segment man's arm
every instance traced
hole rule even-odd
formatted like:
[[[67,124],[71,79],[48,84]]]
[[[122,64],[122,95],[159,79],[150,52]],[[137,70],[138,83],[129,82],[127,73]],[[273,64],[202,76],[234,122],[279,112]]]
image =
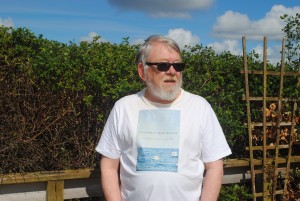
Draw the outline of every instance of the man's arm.
[[[111,159],[107,157],[103,156],[101,156],[100,164],[101,180],[102,188],[106,201],[121,201],[120,183],[119,176],[119,159]]]
[[[206,173],[205,175],[202,192],[201,195],[201,201],[217,201],[221,187],[223,175],[223,160],[217,160],[217,161],[206,163],[205,164]]]

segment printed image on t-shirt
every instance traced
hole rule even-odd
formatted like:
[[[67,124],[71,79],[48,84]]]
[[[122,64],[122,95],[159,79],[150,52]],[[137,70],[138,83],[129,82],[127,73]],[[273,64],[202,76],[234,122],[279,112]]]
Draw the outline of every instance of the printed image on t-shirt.
[[[180,110],[141,110],[139,113],[138,125],[137,130],[137,160],[136,171],[154,171],[177,172],[178,170],[179,144],[180,130]]]

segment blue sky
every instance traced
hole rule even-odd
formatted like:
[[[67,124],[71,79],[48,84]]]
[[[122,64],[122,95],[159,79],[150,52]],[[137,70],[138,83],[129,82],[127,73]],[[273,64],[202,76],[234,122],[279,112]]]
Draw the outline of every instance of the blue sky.
[[[89,40],[96,35],[101,36],[101,40],[119,44],[124,38],[129,37],[129,41],[134,44],[139,43],[150,35],[155,34],[167,35],[175,39],[182,46],[200,44],[211,47],[218,52],[226,50],[238,55],[242,53],[242,36],[246,36],[248,52],[255,48],[257,53],[262,53],[263,37],[268,36],[268,60],[277,62],[280,58],[281,41],[284,36],[282,30],[284,23],[279,17],[284,14],[294,15],[300,12],[300,5],[298,0],[253,0],[249,1],[237,0],[84,0],[16,0],[0,0],[0,25],[17,27],[24,27],[28,28],[37,35],[42,34],[45,38],[65,43],[70,41],[77,42],[84,40]]]

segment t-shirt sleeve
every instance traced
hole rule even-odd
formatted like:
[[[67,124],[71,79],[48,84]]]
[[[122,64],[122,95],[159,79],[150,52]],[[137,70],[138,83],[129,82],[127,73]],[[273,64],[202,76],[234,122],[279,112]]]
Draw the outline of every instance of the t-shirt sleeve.
[[[118,123],[117,110],[115,105],[111,112],[104,127],[102,134],[97,146],[96,147],[96,151],[105,156],[109,158],[116,159],[120,158],[121,153],[119,144],[118,135]]]
[[[203,162],[212,162],[220,159],[231,154],[231,150],[227,142],[224,134],[220,124],[215,113],[209,104],[209,108],[208,106],[206,112],[205,124],[203,125],[202,142],[202,156],[201,158]]]

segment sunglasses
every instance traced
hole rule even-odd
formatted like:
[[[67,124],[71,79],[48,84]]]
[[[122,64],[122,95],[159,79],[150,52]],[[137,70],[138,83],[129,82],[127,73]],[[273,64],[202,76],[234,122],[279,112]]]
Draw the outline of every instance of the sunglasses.
[[[150,62],[146,62],[146,65],[153,66],[151,65],[155,65],[159,71],[161,71],[165,72],[169,70],[172,65],[174,69],[178,72],[179,72],[183,71],[185,67],[185,63],[174,63],[162,62],[154,63]]]

